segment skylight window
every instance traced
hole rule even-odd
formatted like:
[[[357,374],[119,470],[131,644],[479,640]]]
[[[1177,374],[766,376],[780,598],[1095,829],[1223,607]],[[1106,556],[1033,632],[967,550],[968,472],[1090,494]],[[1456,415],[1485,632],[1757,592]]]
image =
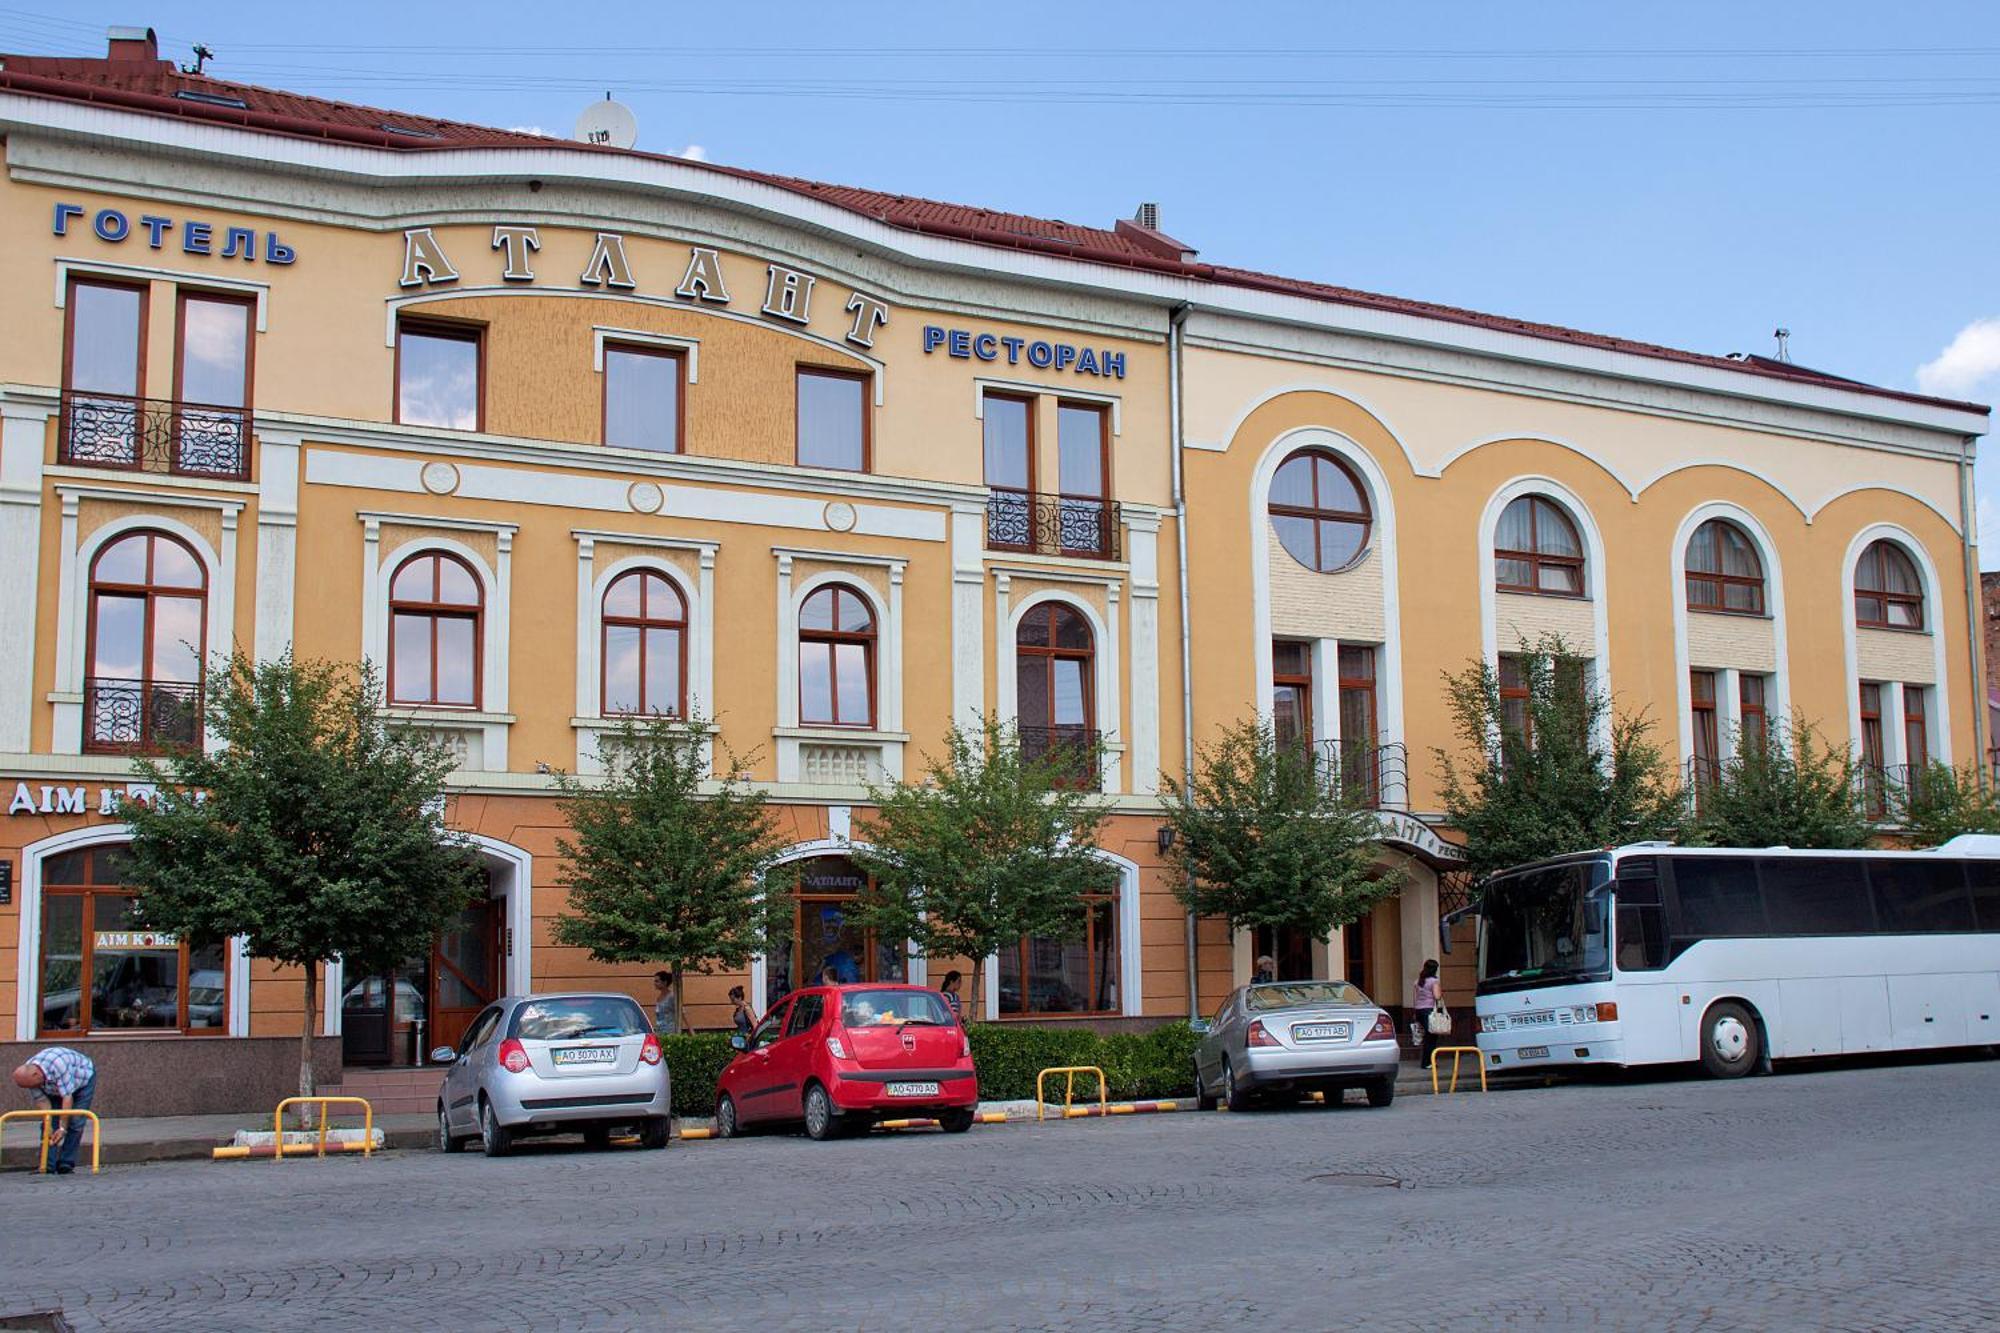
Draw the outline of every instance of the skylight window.
[[[378,129],[390,133],[413,138],[434,139],[441,139],[443,136],[433,131],[416,127],[393,124],[384,122],[378,125]]]
[[[227,95],[187,89],[182,89],[175,94],[178,99],[205,104],[246,110],[248,105],[243,99]]]

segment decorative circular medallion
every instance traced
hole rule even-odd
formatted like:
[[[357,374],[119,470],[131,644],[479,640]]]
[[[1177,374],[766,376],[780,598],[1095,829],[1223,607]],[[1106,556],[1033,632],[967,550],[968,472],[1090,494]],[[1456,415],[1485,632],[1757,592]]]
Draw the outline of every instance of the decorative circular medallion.
[[[433,461],[424,465],[421,472],[421,482],[425,489],[433,494],[446,495],[454,493],[460,484],[460,472],[454,464],[442,461]]]
[[[857,514],[854,506],[844,501],[829,501],[824,507],[823,518],[828,529],[839,532],[852,531],[857,521]]]
[[[658,513],[663,506],[664,494],[660,486],[650,481],[640,481],[632,484],[628,489],[628,504],[633,511],[644,513]]]

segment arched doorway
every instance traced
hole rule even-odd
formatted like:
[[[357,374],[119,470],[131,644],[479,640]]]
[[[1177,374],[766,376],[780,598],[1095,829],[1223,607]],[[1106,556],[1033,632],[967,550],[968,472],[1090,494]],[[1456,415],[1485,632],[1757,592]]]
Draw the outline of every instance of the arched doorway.
[[[477,1012],[505,992],[505,901],[496,891],[494,870],[487,869],[485,891],[471,903],[430,944],[390,971],[351,979],[340,996],[344,1064],[354,1066],[410,1065],[423,1063],[425,1052],[439,1045],[456,1045]]]
[[[792,932],[788,948],[775,950],[765,959],[765,1007],[800,986],[813,984],[827,970],[840,982],[905,981],[909,979],[908,948],[902,941],[887,940],[853,922],[851,908],[870,883],[866,872],[845,855],[815,855],[779,866],[774,882],[788,885],[793,904]]]

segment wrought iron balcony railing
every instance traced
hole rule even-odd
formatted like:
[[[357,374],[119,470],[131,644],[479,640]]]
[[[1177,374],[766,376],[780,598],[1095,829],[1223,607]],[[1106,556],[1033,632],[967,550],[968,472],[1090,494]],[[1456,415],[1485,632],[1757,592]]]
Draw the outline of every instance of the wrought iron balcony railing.
[[[241,480],[249,478],[251,414],[245,409],[64,390],[60,402],[58,461],[63,464]]]
[[[1723,769],[1720,759],[1697,756],[1685,761],[1682,772],[1683,788],[1691,800],[1696,811],[1701,809],[1707,792],[1721,780]]]
[[[1900,821],[1907,799],[1918,794],[1927,768],[1922,764],[1881,765],[1863,762],[1857,770],[1856,779],[1859,786],[1864,812],[1872,819],[1879,822]]]
[[[1079,726],[1052,726],[1018,725],[1019,751],[1023,759],[1031,762],[1047,760],[1056,768],[1061,782],[1087,790],[1096,790],[1101,784],[1100,759],[1102,734],[1096,730]]]
[[[1372,809],[1408,809],[1408,764],[1406,746],[1400,742],[1377,744],[1370,740],[1342,739],[1316,742],[1317,760],[1323,778],[1343,798]]]
[[[98,678],[86,679],[84,693],[85,745],[90,750],[150,753],[199,745],[202,733],[202,696],[199,684]]]
[[[987,545],[990,549],[1113,560],[1122,558],[1120,505],[1113,501],[1067,497],[997,487],[990,488],[987,509]]]

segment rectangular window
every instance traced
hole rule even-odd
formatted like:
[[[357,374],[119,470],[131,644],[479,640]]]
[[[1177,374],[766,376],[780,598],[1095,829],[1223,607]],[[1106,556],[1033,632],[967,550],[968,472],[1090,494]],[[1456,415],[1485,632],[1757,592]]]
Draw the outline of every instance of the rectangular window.
[[[1502,729],[1525,743],[1532,742],[1532,725],[1530,705],[1530,690],[1526,660],[1518,655],[1501,654],[1498,661],[1498,690],[1501,706]]]
[[[1695,670],[1690,673],[1693,781],[1697,784],[1712,782],[1719,775],[1720,755],[1717,704],[1717,672],[1710,670]]]
[[[1060,548],[1066,552],[1096,555],[1109,554],[1112,538],[1109,493],[1109,414],[1105,407],[1064,402],[1058,404],[1058,482],[1060,510]]]
[[[1036,469],[1034,434],[1034,402],[1030,398],[987,392],[982,405],[984,480],[989,489],[987,508],[987,543],[990,548],[1033,551],[1036,537],[1034,488]]]
[[[1003,1016],[1112,1013],[1120,1011],[1118,953],[1116,937],[1116,899],[1110,896],[1089,896],[1079,931],[1071,938],[1036,936],[1024,939],[1018,947],[999,951],[998,1008]]]
[[[141,407],[145,380],[143,348],[147,319],[147,294],[145,288],[73,279],[67,288],[59,462],[135,468],[140,464]]]
[[[797,374],[797,461],[799,465],[853,471],[867,471],[869,464],[869,424],[866,395],[869,382],[868,376],[819,368],[800,367]]]
[[[1674,857],[1672,863],[1678,906],[1678,920],[1674,934],[1690,939],[1764,934],[1766,927],[1755,862],[1747,857]]]
[[[1927,731],[1926,687],[1920,685],[1906,684],[1902,687],[1904,740],[1904,760],[1915,772],[1928,762],[1930,755]]]
[[[1878,819],[1885,815],[1887,806],[1882,701],[1883,686],[1876,682],[1862,682],[1859,691],[1859,704],[1861,735],[1861,775],[1866,813]]]
[[[50,1036],[133,1030],[177,1031],[192,1034],[222,1032],[227,1020],[225,946],[191,950],[174,936],[138,927],[137,898],[115,884],[123,875],[123,847],[60,854],[45,860],[41,956],[39,962],[40,1034]]]
[[[249,406],[254,302],[249,298],[183,291],[180,295],[176,400],[199,407],[240,409]]]
[[[1967,890],[1964,862],[1911,857],[1874,859],[1867,864],[1881,931],[1891,933],[1970,932],[1974,927],[1972,903]]]
[[[1340,723],[1341,773],[1343,788],[1351,798],[1373,805],[1380,802],[1381,775],[1376,700],[1376,652],[1372,646],[1342,645],[1338,651],[1338,700]]]
[[[1310,644],[1292,641],[1273,641],[1273,726],[1278,745],[1308,746],[1312,743],[1311,698],[1312,673]]]
[[[1768,708],[1769,680],[1765,675],[1739,674],[1740,745],[1746,749],[1761,749],[1769,738],[1770,728]]]
[[[1876,925],[1862,860],[1850,857],[1774,857],[1762,863],[1761,878],[1769,931],[1776,936],[1813,936],[1870,933]]]
[[[406,321],[398,324],[396,422],[455,430],[483,430],[484,329],[474,325]]]
[[[603,394],[603,432],[605,445],[667,453],[681,452],[684,359],[679,352],[665,349],[607,343],[604,348]]]

